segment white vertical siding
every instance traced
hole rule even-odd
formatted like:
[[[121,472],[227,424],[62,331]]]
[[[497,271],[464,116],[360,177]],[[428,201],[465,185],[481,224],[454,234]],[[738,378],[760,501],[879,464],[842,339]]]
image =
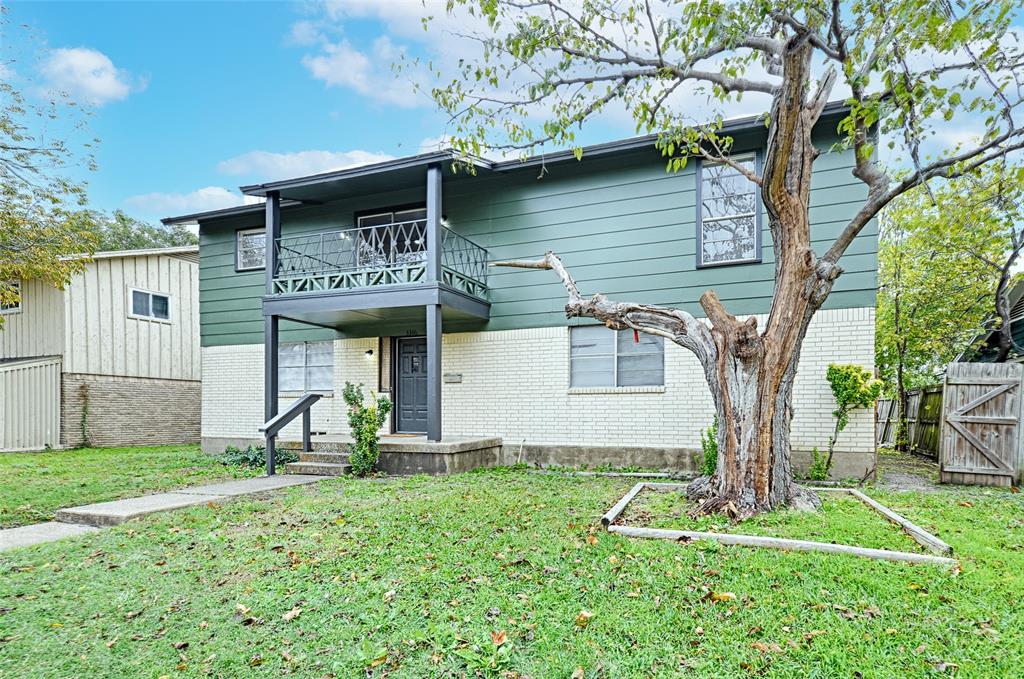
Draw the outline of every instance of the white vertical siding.
[[[171,379],[199,380],[201,366],[198,329],[198,263],[164,255],[143,255],[97,259],[88,265],[85,271],[74,279],[68,290],[68,302],[64,317],[67,325],[64,372]],[[171,316],[170,322],[131,317],[131,288],[164,294],[170,296]]]
[[[64,292],[43,281],[37,280],[26,280],[21,282],[22,303],[20,311],[3,313],[4,324],[0,332],[0,359],[4,359],[61,355],[64,347],[64,334],[63,329],[64,315],[63,306]]]
[[[60,434],[60,406],[61,362],[59,358],[21,361],[0,365],[0,452],[43,449],[47,446],[58,447]]]

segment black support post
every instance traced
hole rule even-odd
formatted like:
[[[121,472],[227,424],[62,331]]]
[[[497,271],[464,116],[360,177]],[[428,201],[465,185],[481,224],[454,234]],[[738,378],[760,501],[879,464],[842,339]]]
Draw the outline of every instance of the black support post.
[[[442,376],[441,372],[442,360],[442,305],[427,305],[426,310],[427,368],[427,440],[432,441],[440,441],[442,436]]]
[[[427,168],[426,185],[426,230],[427,252],[426,272],[428,281],[438,281],[441,277],[442,255],[442,228],[441,224],[442,208],[441,169],[439,165],[432,165]]]
[[[277,315],[265,315],[264,362],[265,422],[269,422],[278,412],[278,396],[279,392],[278,371],[278,339],[279,319]],[[265,220],[266,235],[265,246],[266,292],[269,296],[274,293],[273,283],[276,270],[276,244],[281,232],[280,197],[279,192],[268,192],[266,201]],[[268,476],[275,474],[275,436],[268,435],[266,439],[266,472]]]

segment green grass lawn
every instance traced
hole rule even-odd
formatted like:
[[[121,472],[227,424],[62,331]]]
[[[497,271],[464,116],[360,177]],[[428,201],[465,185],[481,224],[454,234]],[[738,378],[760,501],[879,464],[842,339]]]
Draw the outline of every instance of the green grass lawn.
[[[1018,676],[1024,661],[1024,497],[1002,492],[870,493],[951,543],[964,563],[962,571],[833,555],[796,553],[622,538],[596,529],[597,518],[633,484],[633,479],[560,476],[501,470],[438,478],[327,481],[266,499],[192,508],[80,538],[0,554],[0,675],[15,677],[305,676],[316,677],[422,677],[445,676],[568,677],[579,667],[590,677],[696,676],[851,677],[914,677],[953,672],[969,677]],[[790,530],[781,517],[774,530]]]
[[[135,496],[235,477],[254,475],[260,471],[225,466],[196,446],[179,445],[126,448],[83,449],[34,453],[0,454],[0,529],[51,520],[56,509]]]

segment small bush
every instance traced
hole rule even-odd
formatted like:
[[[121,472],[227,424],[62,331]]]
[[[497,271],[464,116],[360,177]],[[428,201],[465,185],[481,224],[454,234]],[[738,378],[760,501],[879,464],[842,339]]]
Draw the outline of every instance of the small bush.
[[[224,465],[257,468],[264,468],[266,461],[266,452],[265,447],[251,445],[243,450],[235,446],[227,446],[219,459]],[[281,465],[298,461],[298,455],[291,449],[275,448],[275,463]]]
[[[816,446],[812,451],[812,463],[808,469],[807,474],[808,479],[821,481],[826,480],[829,476],[831,464],[828,455],[820,453]]]
[[[379,457],[379,431],[391,410],[392,404],[387,397],[373,395],[370,406],[366,404],[361,384],[357,386],[347,381],[342,396],[349,409],[348,418],[353,442],[350,446],[349,459],[354,476],[364,476],[373,470]]]
[[[716,415],[711,426],[701,434],[701,443],[703,454],[701,469],[702,476],[711,476],[715,474],[717,469],[718,445],[717,439],[718,433],[718,421]]]

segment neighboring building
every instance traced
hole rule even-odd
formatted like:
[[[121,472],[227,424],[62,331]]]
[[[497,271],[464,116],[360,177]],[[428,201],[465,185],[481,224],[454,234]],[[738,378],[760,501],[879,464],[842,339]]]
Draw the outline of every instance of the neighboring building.
[[[1010,319],[1012,347],[1007,362],[1024,362],[1024,314],[1024,280],[1020,280],[1008,291],[1008,299],[1010,307]],[[989,330],[982,333],[971,342],[969,349],[956,358],[957,362],[994,362],[999,354],[999,330]],[[999,320],[997,315],[986,324],[987,327],[998,324]]]
[[[488,267],[495,260],[540,258],[547,249],[559,253],[585,294],[602,292],[614,299],[676,306],[701,315],[698,298],[705,289],[714,287],[732,314],[766,316],[772,302],[773,258],[766,216],[752,184],[728,167],[693,161],[679,174],[668,173],[651,136],[590,147],[579,162],[568,151],[522,162],[475,161],[474,173],[453,172],[450,152],[432,153],[314,176],[243,187],[244,194],[268,199],[266,203],[166,219],[168,223],[198,222],[200,235],[200,301],[203,373],[203,446],[207,451],[258,440],[260,423],[305,390],[328,396],[313,406],[313,429],[340,435],[348,430],[340,391],[347,380],[393,396],[392,433],[425,433],[427,440],[500,436],[505,459],[577,464],[630,463],[689,468],[714,411],[701,368],[690,352],[658,338],[613,332],[589,319],[565,320],[565,291],[552,272]],[[834,361],[873,367],[878,229],[871,223],[840,262],[846,271],[807,332],[795,391],[793,437],[799,465],[814,447],[824,448],[832,428],[832,399],[824,371]],[[814,247],[824,250],[863,203],[867,189],[852,176],[853,152],[832,150],[840,109],[832,106],[820,123],[811,212]],[[856,412],[838,444],[836,474],[859,476],[874,463],[872,412]],[[765,125],[748,119],[729,123],[739,158],[754,165],[762,161]]]
[[[41,280],[20,280],[21,304],[0,309],[5,323],[0,331],[0,451],[66,447],[132,445],[197,442],[200,434],[201,365],[199,345],[198,247],[184,247],[98,253],[63,291]]]

